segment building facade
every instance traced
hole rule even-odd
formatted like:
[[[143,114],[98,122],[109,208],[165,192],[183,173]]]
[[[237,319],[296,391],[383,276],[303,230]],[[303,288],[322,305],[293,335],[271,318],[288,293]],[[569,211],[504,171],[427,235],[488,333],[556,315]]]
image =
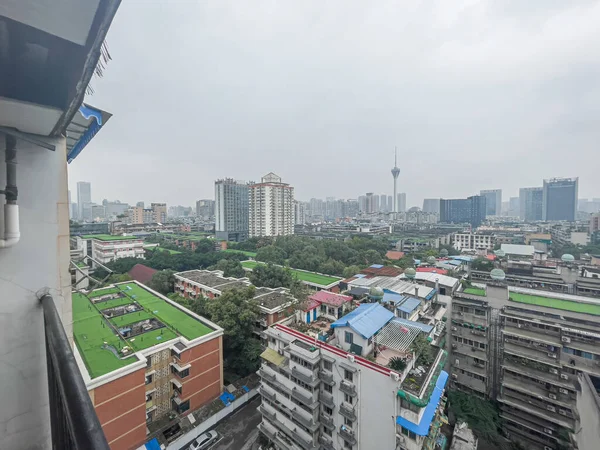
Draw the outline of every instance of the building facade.
[[[453,245],[455,249],[462,251],[463,250],[493,250],[496,242],[494,235],[491,233],[456,233],[454,236],[454,241]]]
[[[144,244],[142,240],[134,237],[106,235],[97,234],[99,235],[85,235],[77,237],[78,246],[83,252],[83,256],[90,256],[96,261],[101,264],[105,264],[118,259],[129,257],[144,258]]]
[[[294,234],[294,188],[288,184],[282,182],[280,177],[272,172],[261,178],[261,182],[249,186],[249,237],[272,236],[289,235]]]
[[[397,204],[398,206],[398,212],[403,213],[401,212],[406,212],[407,209],[406,204],[406,193],[399,193],[398,196]]]
[[[294,224],[297,225],[304,225],[306,222],[306,204],[303,202],[296,200],[294,202]]]
[[[196,203],[196,217],[200,218],[203,220],[208,220],[214,217],[215,211],[215,201],[213,200],[203,199],[205,200],[198,200]]]
[[[426,213],[434,213],[439,214],[440,212],[440,199],[424,199],[423,203],[423,207],[422,211]]]
[[[111,450],[129,450],[146,442],[146,425],[173,413],[184,415],[219,397],[223,389],[222,329],[218,326],[137,282],[128,282],[93,291],[73,293],[73,310],[74,332],[79,367]],[[113,348],[113,352],[104,351],[103,345]]]
[[[534,187],[530,188],[521,188],[519,191],[519,198],[520,218],[526,222],[541,221],[543,216],[543,188],[539,187]]]
[[[480,196],[485,197],[486,201],[486,216],[501,216],[502,194],[502,189],[493,189],[491,190],[480,190]]]
[[[217,239],[231,241],[242,242],[248,239],[249,227],[249,194],[248,183],[231,179],[224,179],[215,181],[215,231]]]
[[[92,203],[91,198],[91,183],[82,181],[77,182],[77,195],[78,215],[78,219],[82,221],[92,221],[92,214],[91,207]]]
[[[469,197],[466,199],[440,199],[440,222],[445,223],[469,223],[473,227],[478,227],[485,220],[486,212],[486,202],[485,197],[476,195]]]
[[[151,203],[151,208],[153,212],[153,222],[156,223],[162,223],[166,222],[167,218],[167,204],[165,203]]]
[[[547,221],[575,221],[577,215],[578,197],[578,177],[574,178],[556,178],[544,180],[543,189],[542,220]]]
[[[585,376],[600,377],[600,335],[597,331],[600,323],[597,313],[600,306],[599,300],[586,297],[492,284],[476,286],[476,290],[460,289],[453,295],[449,333],[451,373],[451,387],[484,398],[492,398],[499,402],[505,430],[510,439],[519,442],[527,448],[538,450],[555,450],[573,447],[572,440],[582,438],[589,433],[597,436],[597,424],[586,429],[581,428],[583,408],[578,393],[580,384]]]

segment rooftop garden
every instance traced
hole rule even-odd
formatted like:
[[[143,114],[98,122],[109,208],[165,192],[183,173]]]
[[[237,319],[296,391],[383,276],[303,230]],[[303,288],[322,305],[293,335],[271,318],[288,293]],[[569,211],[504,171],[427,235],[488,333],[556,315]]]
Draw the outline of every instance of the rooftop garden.
[[[511,301],[562,310],[600,316],[600,303],[595,304],[561,299],[538,296],[513,292],[510,292],[509,297]]]
[[[473,287],[468,287],[463,290],[464,293],[473,295],[485,297],[486,296],[486,292],[483,288]]]
[[[83,239],[95,239],[103,241],[109,241],[130,240],[139,240],[139,238],[132,236],[121,236],[102,234],[98,234],[96,235],[84,235],[80,237]]]
[[[291,268],[289,269],[296,278],[301,281],[316,284],[322,286],[327,286],[340,280],[342,278],[319,274],[312,272],[308,272]],[[254,269],[257,265],[262,264],[266,264],[261,262],[253,261],[243,261],[241,266],[247,269]]]
[[[191,340],[210,333],[212,329],[173,305],[134,283],[127,283],[111,288],[94,291],[87,295],[77,293],[73,293],[73,330],[74,338],[92,379],[133,363],[138,360],[130,354],[172,339],[180,335]],[[143,327],[137,326],[138,334],[132,337],[127,334],[133,327],[149,320],[153,327],[147,331]],[[115,313],[110,309],[122,307],[130,304],[133,311],[119,311]],[[110,296],[108,300],[101,299],[102,296]]]

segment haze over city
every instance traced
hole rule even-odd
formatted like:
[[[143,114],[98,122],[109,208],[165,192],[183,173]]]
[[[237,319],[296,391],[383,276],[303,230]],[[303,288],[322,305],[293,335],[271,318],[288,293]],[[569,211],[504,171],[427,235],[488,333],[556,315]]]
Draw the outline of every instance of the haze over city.
[[[419,4],[323,2],[277,4],[269,2],[167,3],[123,2],[106,39],[113,58],[103,76],[92,81],[95,93],[85,101],[114,113],[114,118],[70,167],[70,187],[73,192],[77,181],[86,179],[94,185],[94,201],[110,198],[130,202],[141,200],[191,205],[198,199],[214,197],[214,180],[223,176],[255,181],[271,170],[296,187],[297,199],[331,196],[353,199],[366,192],[392,194],[393,146],[399,146],[399,192],[407,192],[408,206],[421,206],[423,197],[466,197],[482,189],[503,188],[505,199],[518,195],[518,187],[540,186],[543,178],[580,176],[579,198],[598,196],[593,189],[600,131],[597,121],[600,98],[599,63],[595,57],[600,52],[600,7],[598,2],[501,2],[476,2]]]

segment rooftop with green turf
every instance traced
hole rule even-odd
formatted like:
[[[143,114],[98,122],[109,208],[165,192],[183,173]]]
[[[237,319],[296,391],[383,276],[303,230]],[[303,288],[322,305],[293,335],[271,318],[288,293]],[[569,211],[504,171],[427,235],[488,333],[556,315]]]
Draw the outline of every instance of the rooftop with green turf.
[[[73,332],[75,341],[91,379],[101,376],[138,361],[134,353],[182,336],[190,341],[215,331],[206,324],[190,314],[186,310],[168,302],[135,283],[123,283],[107,289],[99,289],[86,294],[77,292],[72,294],[73,310]]]

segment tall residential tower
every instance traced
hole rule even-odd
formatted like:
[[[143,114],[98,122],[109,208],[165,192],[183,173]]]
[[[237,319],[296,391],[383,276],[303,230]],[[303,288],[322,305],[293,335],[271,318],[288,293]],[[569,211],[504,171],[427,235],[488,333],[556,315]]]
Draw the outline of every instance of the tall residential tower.
[[[231,179],[224,179],[215,181],[215,232],[217,240],[223,240],[241,242],[247,240],[249,227],[249,198],[248,183]]]
[[[394,181],[393,202],[393,212],[396,213],[398,212],[398,202],[397,181],[398,177],[400,173],[400,169],[397,166],[397,147],[395,150],[395,164],[391,172],[393,176]]]
[[[271,172],[262,177],[261,182],[249,186],[249,237],[272,236],[289,235],[294,234],[294,188],[287,183],[283,183],[281,177]]]

